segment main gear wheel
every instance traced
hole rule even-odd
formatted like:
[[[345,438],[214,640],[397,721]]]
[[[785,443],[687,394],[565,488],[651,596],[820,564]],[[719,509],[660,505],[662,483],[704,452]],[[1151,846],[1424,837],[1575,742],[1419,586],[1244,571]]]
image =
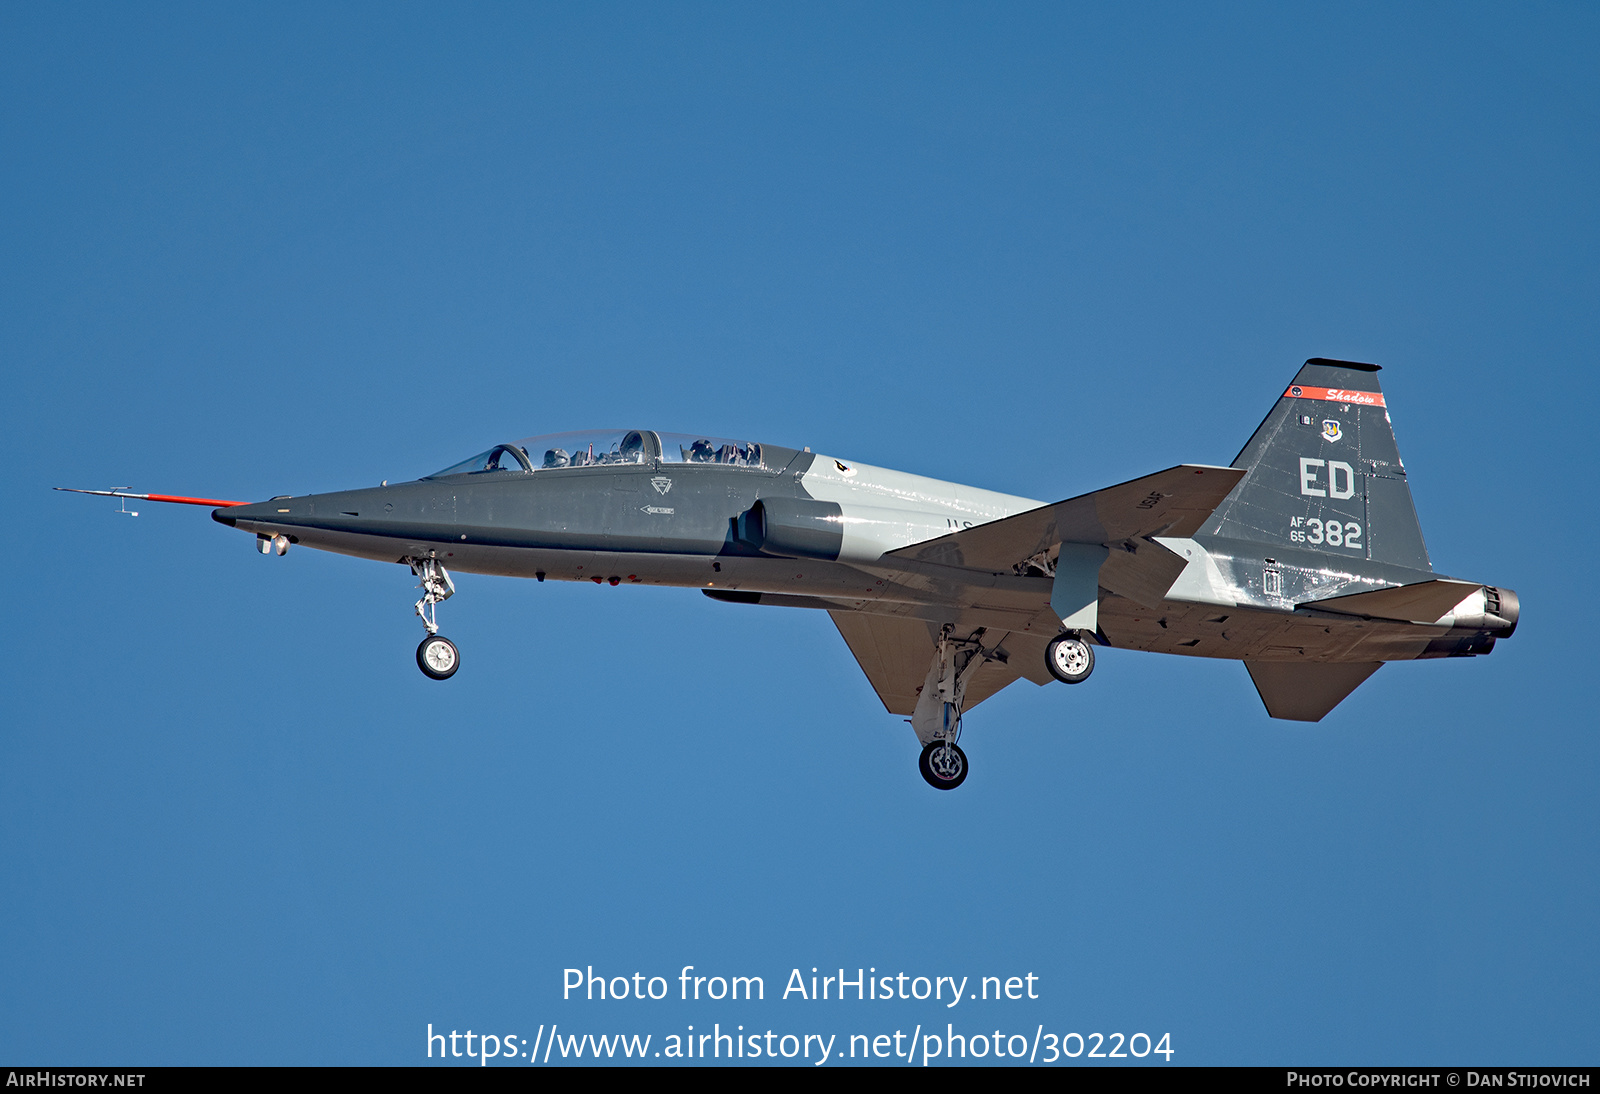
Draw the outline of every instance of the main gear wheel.
[[[936,739],[924,748],[919,759],[919,770],[929,785],[942,790],[951,790],[961,785],[968,773],[968,760],[963,750],[955,743]]]
[[[1093,671],[1095,659],[1092,646],[1076,634],[1062,634],[1053,639],[1047,647],[1046,660],[1048,671],[1059,681],[1070,684],[1075,684],[1086,680]]]

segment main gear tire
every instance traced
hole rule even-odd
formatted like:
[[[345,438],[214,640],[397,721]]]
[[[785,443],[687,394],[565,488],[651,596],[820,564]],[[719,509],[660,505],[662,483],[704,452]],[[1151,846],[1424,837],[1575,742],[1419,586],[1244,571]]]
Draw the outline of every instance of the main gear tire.
[[[417,648],[416,658],[418,666],[425,675],[434,680],[444,680],[453,676],[459,667],[460,661],[459,651],[451,641],[439,635],[429,635]]]
[[[937,740],[923,748],[919,761],[919,771],[930,786],[942,790],[953,790],[964,782],[968,772],[968,761],[963,750],[952,742]]]
[[[1074,684],[1084,681],[1092,674],[1095,661],[1093,648],[1084,639],[1072,634],[1062,634],[1053,639],[1047,647],[1046,660],[1047,667],[1052,676],[1063,683]]]

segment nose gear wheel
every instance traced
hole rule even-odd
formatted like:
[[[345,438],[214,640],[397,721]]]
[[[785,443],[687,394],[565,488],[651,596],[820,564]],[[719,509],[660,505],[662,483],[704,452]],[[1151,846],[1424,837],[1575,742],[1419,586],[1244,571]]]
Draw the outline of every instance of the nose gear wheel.
[[[424,639],[417,649],[417,663],[422,672],[429,677],[436,680],[448,679],[458,670],[460,662],[459,651],[449,639],[435,634]]]

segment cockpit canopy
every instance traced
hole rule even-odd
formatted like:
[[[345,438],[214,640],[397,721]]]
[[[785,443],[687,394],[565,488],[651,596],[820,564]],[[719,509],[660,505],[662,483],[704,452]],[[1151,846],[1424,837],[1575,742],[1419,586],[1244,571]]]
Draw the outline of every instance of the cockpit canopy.
[[[698,463],[773,470],[764,460],[763,446],[755,442],[743,442],[725,438],[635,430],[591,430],[536,436],[500,445],[426,477],[507,472],[524,473],[533,471],[633,464],[651,464],[657,460],[664,464]]]

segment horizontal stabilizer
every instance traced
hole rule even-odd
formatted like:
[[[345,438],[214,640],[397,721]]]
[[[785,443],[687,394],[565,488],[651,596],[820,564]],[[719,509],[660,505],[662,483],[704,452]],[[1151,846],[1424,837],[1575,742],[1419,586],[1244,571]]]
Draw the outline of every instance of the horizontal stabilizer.
[[[1381,662],[1355,663],[1278,662],[1246,662],[1246,666],[1270,716],[1279,719],[1312,722],[1319,721],[1381,667]]]
[[[1358,616],[1421,623],[1432,623],[1447,615],[1467,598],[1481,589],[1481,585],[1450,579],[1437,579],[1409,585],[1399,586],[1308,602],[1298,606]]]
[[[1198,530],[1244,475],[1244,469],[1191,465],[1182,465],[1151,475],[893,551],[886,556],[998,573],[1010,571],[1014,565],[1064,543],[1111,544],[1154,535],[1188,537]]]

